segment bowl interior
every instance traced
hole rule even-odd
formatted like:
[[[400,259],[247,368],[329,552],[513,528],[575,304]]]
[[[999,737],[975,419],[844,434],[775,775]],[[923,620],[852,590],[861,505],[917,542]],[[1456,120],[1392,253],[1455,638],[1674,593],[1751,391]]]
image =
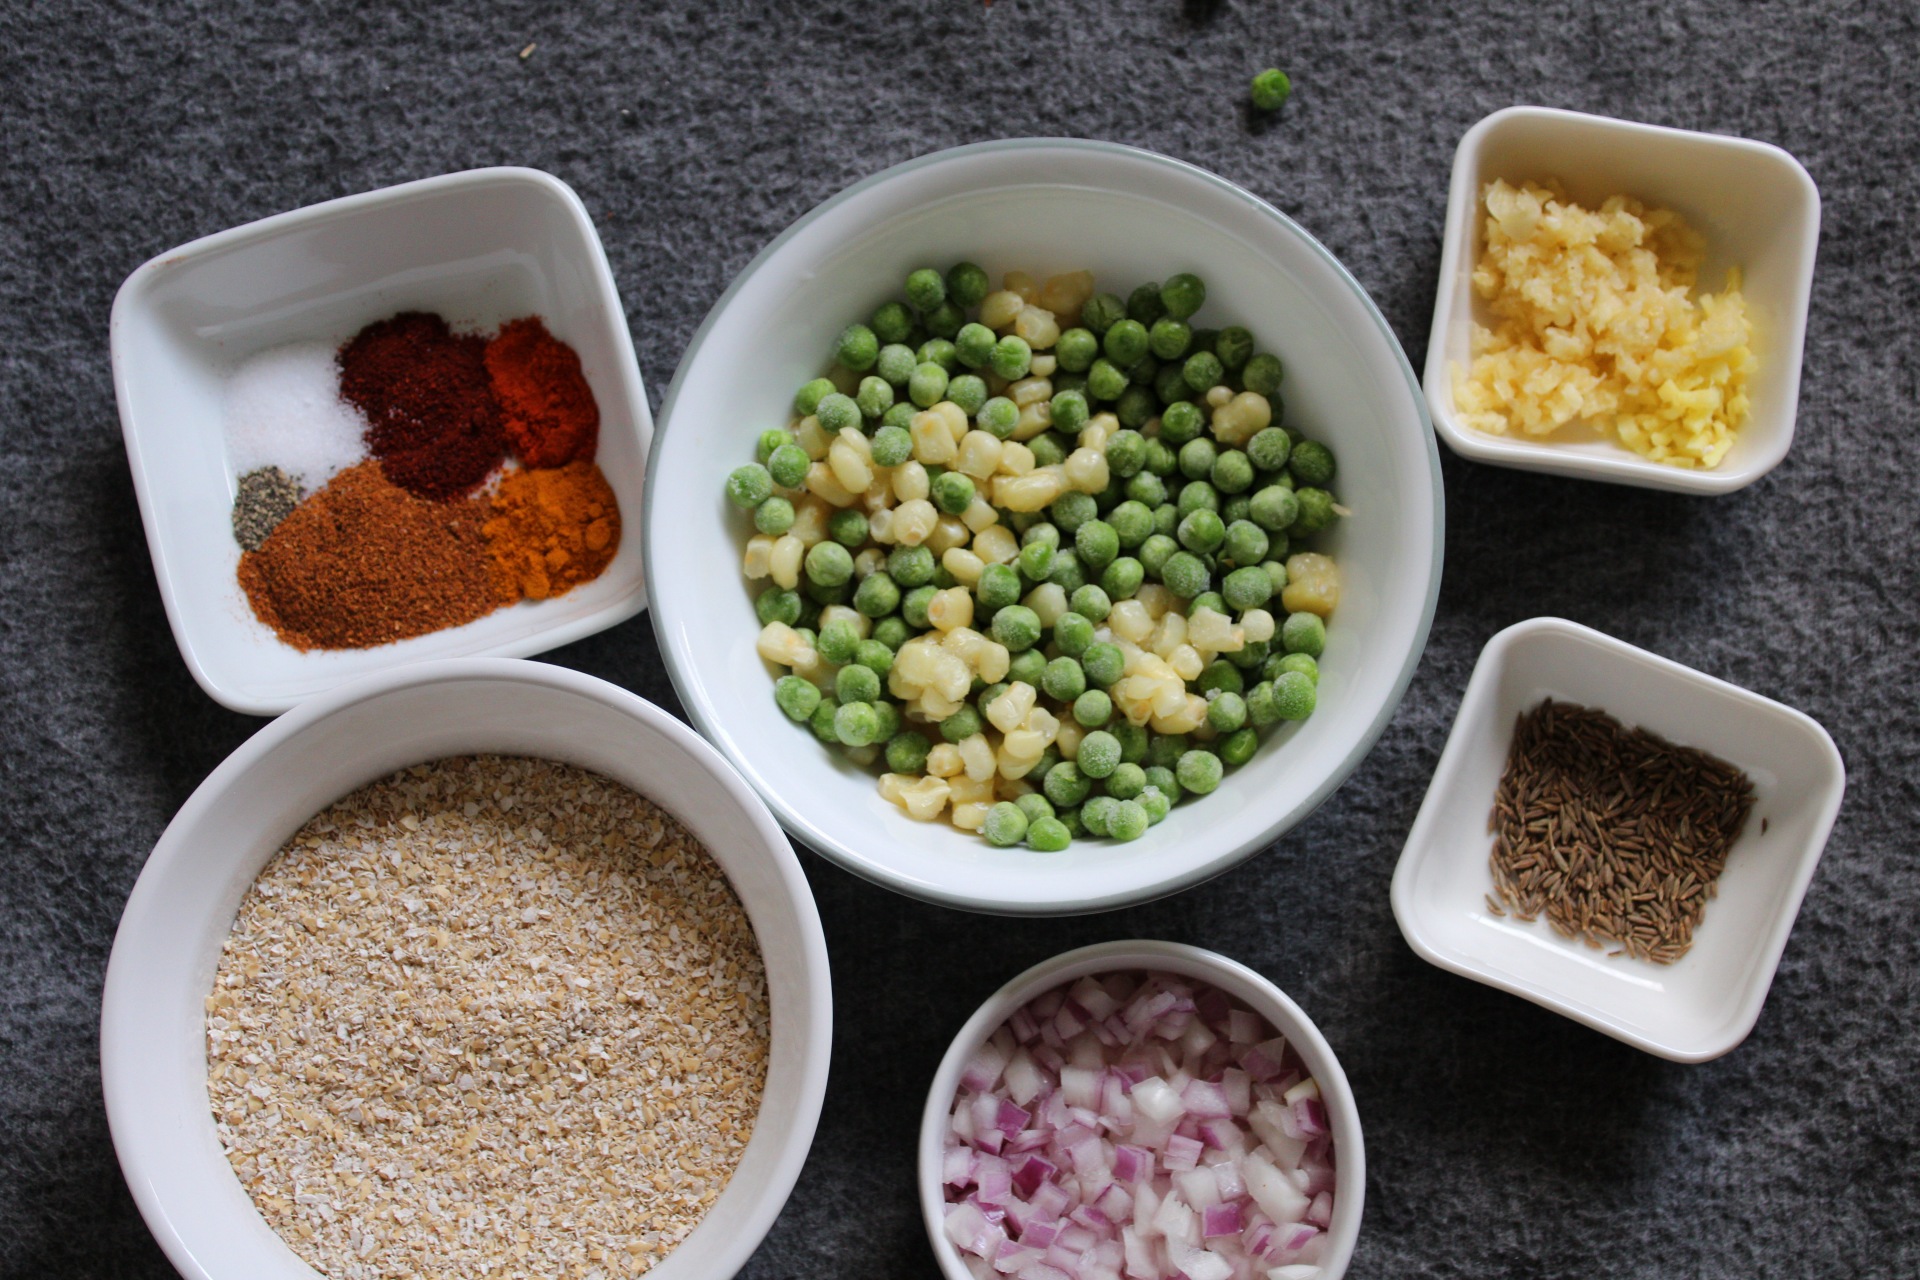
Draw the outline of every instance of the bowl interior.
[[[972,1280],[960,1255],[940,1229],[944,1214],[943,1143],[948,1117],[969,1057],[1021,1005],[1046,992],[1087,975],[1123,971],[1155,971],[1171,973],[1217,986],[1266,1019],[1295,1049],[1321,1087],[1335,1139],[1335,1208],[1328,1229],[1329,1243],[1321,1265],[1323,1280],[1337,1280],[1344,1272],[1358,1237],[1365,1191],[1365,1156],[1357,1110],[1348,1080],[1326,1038],[1298,1006],[1260,973],[1217,953],[1189,945],[1147,940],[1098,943],[1051,958],[1012,979],[982,1005],[956,1036],[934,1076],[922,1121],[917,1158],[917,1174],[925,1224],[939,1265],[949,1280]]]
[[[1495,636],[1482,657],[1396,874],[1394,904],[1411,942],[1437,962],[1527,997],[1664,1056],[1695,1060],[1727,1051],[1751,1030],[1837,809],[1845,779],[1837,752],[1820,726],[1789,708],[1570,623],[1543,618]],[[1548,696],[1603,709],[1623,722],[1714,754],[1742,768],[1754,782],[1756,801],[1686,956],[1666,966],[1620,958],[1558,936],[1542,918],[1530,924],[1489,912],[1489,815],[1517,716]]]
[[[311,705],[262,731],[203,784],[166,832],[144,870],[116,937],[103,1009],[103,1077],[116,1149],[148,1224],[183,1275],[311,1278],[314,1274],[261,1218],[226,1160],[209,1110],[203,1002],[239,902],[264,864],[310,816],[352,789],[412,763],[478,752],[537,756],[580,765],[623,783],[667,808],[701,840],[728,876],[746,908],[765,960],[772,1017],[771,1058],[761,1110],[741,1165],[700,1226],[649,1274],[670,1280],[730,1275],[760,1241],[790,1190],[814,1130],[824,1089],[831,1016],[823,936],[799,867],[769,815],[717,756],[669,716],[601,681],[533,664],[482,661],[452,673],[353,699],[315,716]]]
[[[1318,244],[1271,209],[1219,180],[1160,156],[1089,144],[1024,143],[964,149],[899,166],[822,207],[777,241],[716,306],[678,373],[657,447],[648,508],[653,615],[676,686],[696,722],[762,792],[790,832],[852,870],[915,896],[1007,913],[1090,910],[1167,893],[1225,868],[1305,815],[1343,779],[1384,726],[1425,641],[1441,554],[1437,460],[1421,401],[1397,344],[1360,289]],[[1283,730],[1205,802],[1181,807],[1131,845],[1085,840],[1056,855],[996,849],[943,823],[917,824],[877,795],[873,776],[822,748],[774,706],[769,670],[753,650],[758,627],[739,559],[748,529],[723,499],[724,476],[750,457],[758,431],[787,423],[794,387],[823,371],[837,331],[897,294],[909,269],[975,259],[990,272],[1092,270],[1100,287],[1121,292],[1185,269],[1200,273],[1210,290],[1202,324],[1244,323],[1287,363],[1286,420],[1332,446],[1341,466],[1333,487],[1354,515],[1323,541],[1341,564],[1345,589],[1329,631],[1317,712],[1297,727]]]
[[[112,342],[123,424],[155,565],[177,642],[199,682],[225,706],[271,713],[358,675],[423,658],[537,652],[628,617],[644,605],[639,518],[651,421],[626,325],[598,238],[573,192],[547,175],[528,170],[485,170],[428,180],[299,210],[196,242],[144,265],[129,278],[115,307]],[[503,609],[467,625],[368,650],[302,653],[282,643],[254,616],[234,577],[240,554],[228,521],[238,479],[223,446],[222,398],[226,378],[240,362],[265,349],[296,340],[344,341],[372,321],[408,309],[437,311],[457,328],[487,330],[517,316],[537,314],[578,353],[602,414],[598,461],[622,503],[621,547],[603,576],[557,599]]]
[[[1656,487],[1723,491],[1756,480],[1783,457],[1792,439],[1819,207],[1818,194],[1803,168],[1783,150],[1746,139],[1682,131],[1556,110],[1517,108],[1487,118],[1464,138],[1453,176],[1439,299],[1443,322],[1435,325],[1426,378],[1437,421],[1450,438],[1466,443],[1474,457],[1520,465],[1520,459],[1578,464],[1584,472]],[[1728,267],[1739,267],[1759,365],[1750,385],[1751,415],[1726,458],[1712,472],[1689,472],[1645,460],[1596,433],[1545,442],[1480,434],[1453,419],[1450,364],[1469,364],[1471,323],[1489,324],[1492,318],[1471,287],[1470,276],[1485,247],[1481,188],[1499,178],[1512,183],[1556,177],[1574,200],[1592,209],[1618,193],[1681,212],[1709,241],[1698,287],[1705,293],[1723,289]]]

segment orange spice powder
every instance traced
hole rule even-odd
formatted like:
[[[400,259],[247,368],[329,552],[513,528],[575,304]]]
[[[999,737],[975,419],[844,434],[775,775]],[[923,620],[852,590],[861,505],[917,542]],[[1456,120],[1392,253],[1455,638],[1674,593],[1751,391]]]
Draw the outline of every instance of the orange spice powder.
[[[621,523],[616,496],[596,463],[580,461],[559,468],[522,470],[509,473],[499,483],[484,530],[494,577],[506,594],[536,601],[559,595],[598,576],[612,560],[620,542]]]

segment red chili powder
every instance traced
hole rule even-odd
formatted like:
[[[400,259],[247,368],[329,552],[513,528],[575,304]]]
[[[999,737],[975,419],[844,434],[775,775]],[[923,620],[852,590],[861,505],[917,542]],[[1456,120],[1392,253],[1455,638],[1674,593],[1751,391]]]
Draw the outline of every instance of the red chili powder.
[[[573,349],[553,337],[538,316],[507,322],[484,350],[493,390],[503,410],[505,432],[515,454],[530,468],[558,468],[577,460],[591,459],[596,448],[599,413],[593,393],[582,373],[580,359]]]
[[[486,339],[477,335],[453,333],[439,315],[408,311],[366,326],[339,351],[342,396],[368,419],[366,442],[388,478],[404,489],[427,498],[448,499],[468,493],[488,477],[504,458],[507,442],[485,361]]]

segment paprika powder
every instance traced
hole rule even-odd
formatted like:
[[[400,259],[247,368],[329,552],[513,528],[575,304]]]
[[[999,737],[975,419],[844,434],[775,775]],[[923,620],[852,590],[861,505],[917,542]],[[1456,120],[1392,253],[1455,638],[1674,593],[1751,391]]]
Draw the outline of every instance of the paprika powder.
[[[593,393],[583,374],[578,354],[568,345],[555,339],[538,316],[510,320],[486,346],[485,361],[503,416],[505,433],[515,455],[530,468],[557,468],[580,459],[591,459],[596,449],[599,412]]]
[[[507,445],[500,409],[484,359],[488,340],[476,334],[454,334],[440,315],[407,311],[365,327],[341,349],[338,359],[342,397],[367,419],[366,444],[391,482],[425,498],[450,499],[471,492],[503,461]]]

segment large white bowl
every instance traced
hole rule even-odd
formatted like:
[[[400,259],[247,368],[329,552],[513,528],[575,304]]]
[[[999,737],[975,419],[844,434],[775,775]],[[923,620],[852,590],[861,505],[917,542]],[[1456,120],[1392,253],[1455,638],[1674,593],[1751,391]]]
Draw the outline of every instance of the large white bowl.
[[[112,362],[125,443],[155,573],[175,641],[196,682],[223,706],[254,714],[279,714],[305,698],[367,674],[422,660],[480,656],[530,656],[600,631],[637,613],[647,603],[639,547],[639,506],[652,423],[621,301],[593,223],[577,195],[557,178],[533,169],[493,168],[444,175],[320,203],[210,235],[162,254],[134,270],[116,296],[110,323]],[[366,649],[303,651],[286,644],[255,617],[235,577],[240,554],[230,526],[238,475],[225,450],[221,395],[234,367],[263,350],[297,340],[345,341],[367,323],[406,310],[436,311],[459,329],[489,331],[510,319],[536,313],[577,352],[601,414],[597,461],[618,498],[624,519],[620,547],[601,576],[551,600],[521,602],[461,626]]]
[[[107,972],[101,1026],[103,1087],[113,1140],[134,1200],[175,1268],[190,1280],[317,1280],[259,1214],[222,1153],[206,1086],[204,1002],[240,900],[265,863],[308,818],[344,794],[408,764],[475,752],[535,756],[573,763],[623,783],[665,807],[697,836],[724,870],[748,913],[765,961],[772,1016],[771,1057],[762,1105],[744,1159],[700,1225],[648,1274],[658,1280],[707,1280],[735,1273],[764,1236],[792,1189],[813,1136],[826,1084],[832,1024],[828,964],[819,917],[798,862],[764,805],[713,750],[671,716],[609,683],[552,666],[516,660],[474,659],[425,664],[375,676],[310,700],[259,732],[217,768],[187,801],[154,848],[123,914]]]
[[[1425,642],[1439,582],[1443,532],[1439,463],[1424,400],[1398,342],[1359,284],[1304,229],[1250,193],[1186,163],[1117,145],[1069,140],[1016,140],[957,148],[911,161],[860,182],[800,219],[743,271],[694,336],[669,392],[649,469],[645,544],[654,624],[676,689],[696,724],[748,777],[794,836],[856,873],[918,898],[979,910],[1036,915],[1101,910],[1174,892],[1218,873],[1272,842],[1337,788],[1376,740],[1402,695]],[[839,329],[898,293],[911,268],[977,260],[991,272],[1091,269],[1103,288],[1122,290],[1184,270],[1201,274],[1211,290],[1202,323],[1243,322],[1287,363],[1286,420],[1332,446],[1341,467],[1333,488],[1354,514],[1323,540],[1342,565],[1346,590],[1330,626],[1317,712],[1296,728],[1282,731],[1206,801],[1187,803],[1133,844],[1081,839],[1060,855],[999,848],[943,824],[917,824],[878,796],[873,776],[823,748],[775,707],[770,670],[753,648],[758,626],[740,564],[744,525],[722,496],[726,474],[751,458],[759,431],[787,423],[794,388],[823,371]]]
[[[946,1280],[973,1280],[961,1255],[944,1234],[943,1145],[950,1115],[968,1059],[1016,1009],[1046,992],[1093,974],[1139,971],[1163,972],[1214,985],[1262,1017],[1288,1041],[1319,1085],[1332,1131],[1335,1162],[1335,1200],[1319,1280],[1339,1280],[1345,1273],[1359,1236],[1366,1182],[1362,1131],[1351,1086],[1330,1044],[1304,1011],[1272,982],[1244,964],[1208,950],[1184,944],[1150,940],[1128,940],[1091,945],[1057,955],[1016,976],[990,997],[956,1035],[934,1076],[924,1109],[917,1153],[916,1173],[925,1226],[938,1263]]]

